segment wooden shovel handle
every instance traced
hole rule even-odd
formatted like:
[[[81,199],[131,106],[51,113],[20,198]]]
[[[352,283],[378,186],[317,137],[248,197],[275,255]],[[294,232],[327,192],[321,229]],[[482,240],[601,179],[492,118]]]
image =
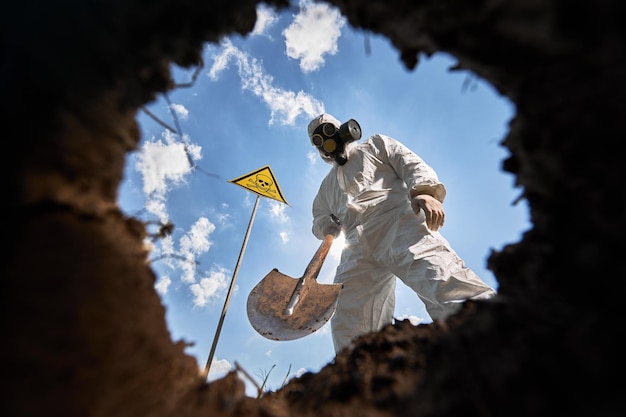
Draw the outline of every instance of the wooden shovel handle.
[[[332,245],[334,238],[333,234],[327,234],[325,238],[316,252],[305,270],[302,278],[306,279],[310,277],[316,279],[322,267],[326,257]]]
[[[320,271],[324,261],[334,240],[334,236],[331,234],[327,234],[325,238],[308,265],[302,277],[298,281],[287,305],[284,311],[285,316],[291,316],[297,303],[299,302],[304,285],[309,278],[316,279]]]

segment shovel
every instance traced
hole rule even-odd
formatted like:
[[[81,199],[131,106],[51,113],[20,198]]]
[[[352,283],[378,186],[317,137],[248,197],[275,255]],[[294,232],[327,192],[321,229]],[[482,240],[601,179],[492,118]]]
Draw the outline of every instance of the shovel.
[[[269,273],[256,285],[248,296],[247,305],[247,312],[250,323],[257,332],[268,339],[280,341],[293,340],[309,335],[323,326],[334,314],[342,284],[319,284],[316,279],[334,239],[333,234],[328,234],[314,255],[301,278],[296,279],[281,273],[275,268]]]

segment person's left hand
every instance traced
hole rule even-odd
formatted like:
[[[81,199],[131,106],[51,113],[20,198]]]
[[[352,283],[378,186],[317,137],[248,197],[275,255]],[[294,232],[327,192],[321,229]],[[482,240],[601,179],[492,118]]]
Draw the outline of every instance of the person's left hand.
[[[434,197],[425,194],[421,194],[414,197],[411,202],[413,210],[416,214],[419,214],[421,208],[425,214],[427,227],[432,231],[436,231],[444,225],[445,212],[442,203]]]

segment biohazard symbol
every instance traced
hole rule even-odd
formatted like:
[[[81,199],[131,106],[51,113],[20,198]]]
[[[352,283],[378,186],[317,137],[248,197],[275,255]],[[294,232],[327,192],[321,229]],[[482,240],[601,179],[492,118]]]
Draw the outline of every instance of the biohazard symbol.
[[[267,165],[255,171],[229,181],[257,194],[288,204],[284,198],[272,171],[268,164]]]

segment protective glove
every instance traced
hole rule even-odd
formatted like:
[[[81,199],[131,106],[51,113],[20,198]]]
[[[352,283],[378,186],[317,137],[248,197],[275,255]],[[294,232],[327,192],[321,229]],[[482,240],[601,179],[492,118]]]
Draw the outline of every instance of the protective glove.
[[[330,220],[325,226],[323,230],[324,235],[332,234],[335,239],[341,232],[341,224],[339,219],[333,214],[331,214],[330,219]]]
[[[445,213],[442,203],[432,196],[425,194],[421,194],[412,198],[411,203],[413,211],[417,214],[419,214],[420,210],[423,210],[425,215],[427,227],[432,231],[436,231],[444,225]]]

